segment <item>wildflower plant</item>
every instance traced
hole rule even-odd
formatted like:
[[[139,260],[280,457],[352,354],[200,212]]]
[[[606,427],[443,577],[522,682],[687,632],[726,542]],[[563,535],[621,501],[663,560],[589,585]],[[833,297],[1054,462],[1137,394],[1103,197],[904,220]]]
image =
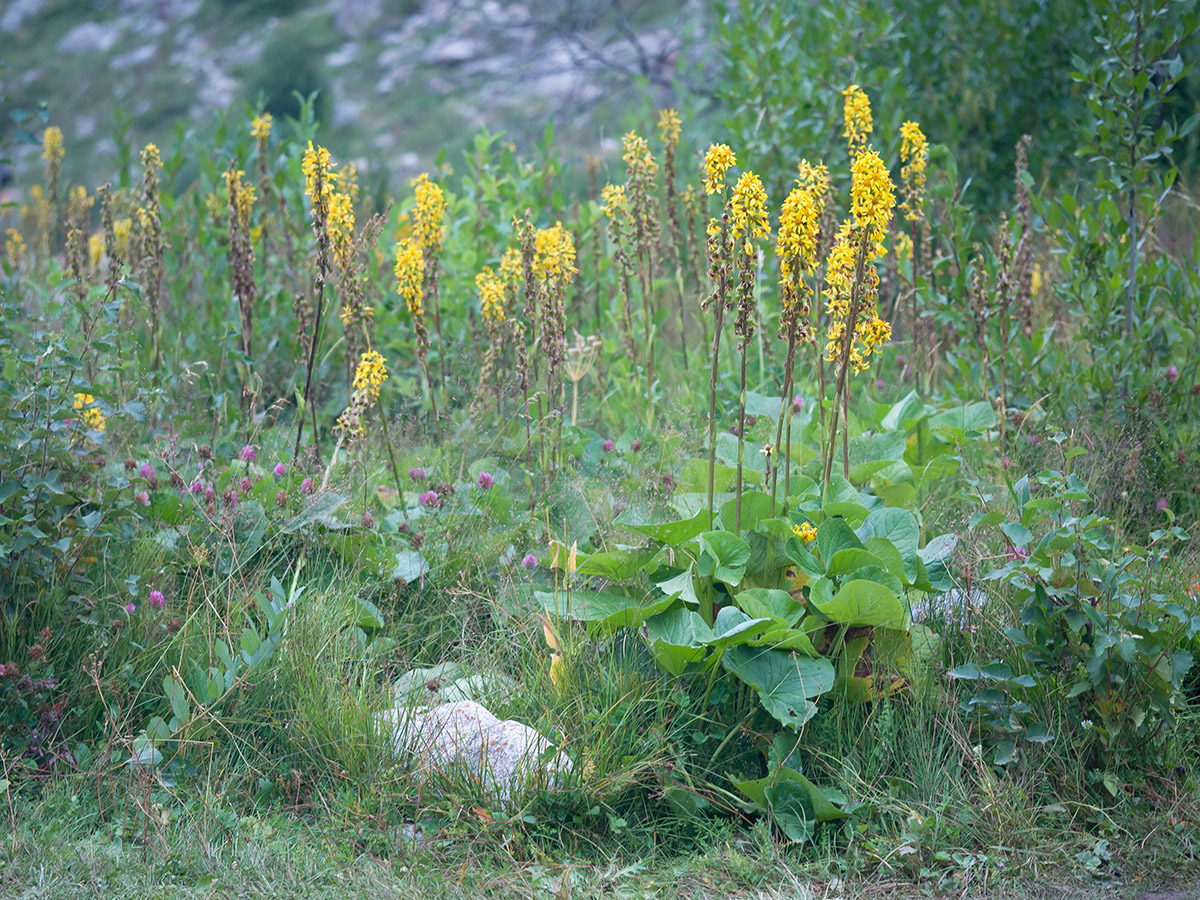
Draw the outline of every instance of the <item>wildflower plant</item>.
[[[446,399],[446,354],[442,335],[438,270],[440,254],[443,246],[445,233],[444,220],[447,204],[442,188],[430,179],[426,172],[412,179],[411,185],[414,189],[415,203],[413,211],[414,237],[422,255],[423,291],[424,308],[430,312],[437,337],[440,372],[440,386],[444,403]]]
[[[159,193],[159,172],[163,165],[157,146],[150,142],[140,151],[143,174],[140,204],[137,208],[138,241],[136,258],[139,262],[136,275],[148,302],[151,326],[152,368],[157,369],[161,362],[162,307],[164,302],[163,284],[165,268],[164,258],[165,242]]]

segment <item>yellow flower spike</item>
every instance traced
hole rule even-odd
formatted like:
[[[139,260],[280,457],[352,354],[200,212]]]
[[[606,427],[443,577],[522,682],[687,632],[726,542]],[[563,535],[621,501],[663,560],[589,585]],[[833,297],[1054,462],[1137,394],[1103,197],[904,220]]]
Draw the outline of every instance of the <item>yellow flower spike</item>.
[[[844,103],[844,116],[845,128],[843,136],[847,139],[850,152],[853,157],[864,148],[873,130],[873,121],[869,99],[865,92],[855,83],[843,91]]]
[[[906,120],[901,127],[901,159],[902,165],[901,176],[904,187],[905,199],[901,206],[907,220],[915,222],[923,219],[924,194],[926,182],[925,172],[928,159],[928,143],[918,123]]]
[[[628,200],[624,186],[620,186],[609,184],[601,191],[601,211],[610,219],[618,219],[628,215]]]
[[[65,154],[62,130],[55,126],[50,126],[45,129],[43,136],[43,149],[42,158],[49,163],[56,163],[62,160]]]
[[[657,121],[660,137],[663,143],[667,145],[674,145],[678,143],[681,131],[681,120],[676,110],[670,108],[661,110]]]
[[[710,195],[723,191],[725,186],[725,176],[729,168],[737,164],[736,158],[729,146],[725,144],[712,144],[706,152],[704,160],[704,187],[706,194]]]
[[[866,240],[876,243],[883,241],[890,223],[895,203],[894,189],[888,169],[876,151],[868,147],[857,156],[852,166],[851,208],[855,226],[863,231]],[[875,258],[883,255],[881,247]]]
[[[424,272],[424,262],[420,247],[412,240],[404,240],[398,245],[394,273],[397,280],[397,291],[405,301],[410,312],[415,317],[423,314],[422,295]]]
[[[386,359],[376,351],[369,350],[362,353],[353,378],[353,388],[357,391],[364,391],[369,403],[373,403],[377,400],[382,384],[388,378],[388,371],[386,367]]]
[[[568,284],[577,270],[574,265],[576,256],[573,240],[569,232],[563,227],[560,221],[550,228],[540,229],[535,233],[535,257],[533,263],[534,274],[543,279],[552,277],[563,278]]]
[[[752,172],[744,172],[740,177],[734,189],[731,205],[732,233],[731,237],[734,244],[744,240],[744,250],[747,255],[753,255],[753,245],[749,242],[749,238],[769,238],[771,233],[767,209],[767,196],[761,180]]]
[[[5,254],[8,259],[15,262],[19,260],[24,254],[26,250],[26,244],[22,236],[18,230],[14,228],[8,228],[6,231],[5,248]]]
[[[271,114],[265,112],[253,118],[250,130],[251,134],[260,145],[265,143],[268,139],[271,133],[273,120]]]
[[[429,180],[429,173],[423,173],[412,180],[410,184],[415,188],[416,205],[413,213],[415,234],[422,251],[437,252],[441,250],[444,239],[443,220],[447,206],[443,191],[440,186]]]
[[[476,286],[480,296],[481,311],[485,319],[491,322],[502,322],[505,318],[505,281],[502,275],[494,272],[490,267],[486,266],[475,276]]]
[[[106,427],[106,419],[102,412],[99,408],[93,395],[82,393],[74,393],[73,409],[80,412],[80,418],[87,426],[90,431],[103,432]]]
[[[319,146],[314,148],[313,142],[309,140],[307,149],[304,153],[302,161],[302,171],[305,177],[305,189],[311,203],[316,206],[331,192],[332,188],[329,175],[332,164],[328,150]],[[317,196],[317,183],[319,179],[321,186],[321,196]]]
[[[649,148],[648,142],[634,131],[630,131],[623,137],[622,148],[622,159],[630,170],[652,175],[656,172],[658,167]]]

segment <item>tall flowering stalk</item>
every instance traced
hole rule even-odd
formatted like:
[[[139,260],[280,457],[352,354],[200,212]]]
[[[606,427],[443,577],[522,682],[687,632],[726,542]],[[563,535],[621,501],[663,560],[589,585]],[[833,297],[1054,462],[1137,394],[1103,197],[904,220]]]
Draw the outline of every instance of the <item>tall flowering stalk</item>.
[[[679,300],[679,326],[681,347],[685,371],[689,368],[688,351],[686,333],[686,311],[682,281],[684,258],[683,238],[679,210],[679,201],[676,184],[676,159],[681,131],[681,121],[675,109],[663,109],[658,118],[659,135],[664,146],[664,157],[663,171],[668,229],[663,233],[668,233],[674,249]]]
[[[438,257],[444,242],[444,228],[443,221],[447,204],[441,187],[430,180],[426,172],[412,180],[411,185],[415,190],[415,207],[413,212],[414,234],[423,258],[423,291],[425,308],[431,309],[433,322],[438,341],[441,391],[446,402],[446,357],[440,322],[440,306],[438,276]]]
[[[920,373],[923,367],[919,364],[921,340],[917,301],[917,289],[919,265],[926,255],[923,238],[927,230],[924,207],[928,156],[928,142],[918,123],[914,121],[905,121],[901,127],[901,178],[903,199],[899,207],[910,230],[912,274],[910,313],[912,337],[912,354],[919,387]]]
[[[825,360],[837,363],[835,393],[824,457],[824,485],[828,492],[840,418],[848,418],[847,372],[852,368],[856,374],[869,367],[869,358],[881,342],[890,339],[890,325],[877,316],[879,277],[876,262],[886,254],[884,243],[895,205],[894,188],[886,166],[874,150],[868,147],[856,155],[852,165],[851,218],[843,223],[826,263],[825,282],[827,327]],[[844,475],[849,478],[848,423],[843,438]]]
[[[859,85],[853,84],[843,91],[844,136],[847,141],[849,155],[852,160],[865,150],[873,131],[873,118],[869,98]]]
[[[332,188],[330,177],[332,165],[328,151],[323,147],[314,147],[310,140],[302,160],[302,170],[305,177],[306,193],[310,202],[313,230],[317,244],[317,270],[314,276],[314,287],[316,295],[315,315],[311,323],[300,321],[302,334],[308,334],[305,384],[303,398],[306,410],[311,411],[315,445],[319,448],[319,435],[312,393],[312,375],[321,337],[324,309],[325,285],[330,272],[330,239],[327,225],[329,217]],[[297,418],[297,430],[293,459],[299,456],[305,417],[301,414]]]
[[[403,239],[397,247],[394,273],[397,283],[397,292],[406,304],[412,322],[417,345],[418,358],[421,364],[430,398],[436,436],[440,439],[440,426],[437,402],[428,364],[429,334],[425,319],[424,288],[426,282],[424,256],[418,243],[411,239]]]
[[[607,230],[613,249],[613,259],[616,265],[618,294],[618,300],[621,310],[622,342],[631,366],[636,366],[636,343],[633,335],[632,302],[630,286],[630,261],[627,249],[632,230],[629,205],[625,187],[609,184],[601,192],[601,208],[609,222]]]
[[[55,126],[48,126],[43,133],[43,146],[42,159],[44,160],[49,202],[53,205],[58,204],[62,164],[65,154],[62,130]]]
[[[781,311],[779,333],[788,342],[784,374],[783,401],[777,428],[775,447],[780,449],[785,416],[787,420],[787,435],[780,460],[785,469],[785,497],[790,493],[791,431],[790,398],[792,394],[795,360],[798,345],[812,340],[810,318],[813,290],[809,281],[816,273],[818,262],[818,247],[821,213],[820,200],[813,187],[797,185],[787,197],[782,207],[776,249],[780,266]],[[779,463],[777,463],[771,492],[774,509]]]
[[[65,222],[66,240],[65,244],[66,256],[66,267],[72,278],[72,289],[76,302],[81,305],[87,297],[88,285],[86,273],[89,258],[88,241],[88,233],[90,214],[95,199],[88,196],[86,188],[81,185],[73,185],[69,192]]]
[[[632,240],[642,302],[643,344],[648,409],[654,381],[655,351],[652,331],[657,311],[652,285],[655,260],[655,250],[659,242],[658,210],[654,195],[654,184],[658,166],[645,139],[632,131],[623,137],[623,159],[626,165],[629,218],[632,226]]]
[[[229,211],[229,246],[228,253],[233,295],[239,307],[241,332],[241,350],[246,359],[246,375],[244,379],[242,396],[243,408],[253,408],[254,391],[251,385],[250,373],[252,366],[253,334],[253,314],[257,291],[254,278],[254,251],[251,233],[251,217],[255,199],[255,188],[245,180],[243,171],[231,165],[225,173]]]
[[[515,307],[516,293],[521,275],[521,259],[518,250],[509,247],[496,270],[486,265],[476,276],[476,285],[479,295],[482,314],[489,338],[489,348],[485,356],[475,403],[478,407],[489,390],[495,395],[498,414],[501,410],[503,392],[501,384],[501,371],[508,344],[514,338],[513,327],[516,318],[511,313]]]
[[[138,279],[148,300],[151,320],[152,368],[157,370],[161,359],[160,348],[164,269],[164,238],[161,218],[158,173],[162,166],[161,158],[157,147],[150,142],[141,152],[143,175],[141,205],[135,210],[139,227],[137,256],[139,263]]]
[[[707,196],[720,195],[722,209],[720,219],[710,217],[706,229],[709,266],[709,278],[713,283],[713,292],[701,302],[703,310],[712,307],[714,311],[714,330],[711,354],[708,427],[709,455],[707,503],[710,525],[713,520],[716,453],[716,400],[721,334],[726,313],[732,306],[730,283],[733,267],[734,251],[730,233],[731,217],[726,201],[725,175],[736,162],[736,157],[726,144],[713,144],[707,149],[703,163],[704,189]],[[710,608],[705,619],[712,620]]]
[[[830,178],[827,167],[820,161],[814,164],[805,159],[798,164],[797,185],[810,193],[817,210],[817,232],[815,254],[818,261],[816,279],[818,285],[823,282],[823,261],[837,229],[837,223],[832,201]],[[813,339],[815,370],[817,374],[820,422],[823,432],[826,422],[826,413],[824,401],[826,390],[825,362],[820,343]],[[819,303],[810,310],[810,325],[814,335],[822,330],[822,309]]]
[[[565,385],[561,372],[566,356],[566,319],[565,306],[567,290],[578,270],[575,268],[576,252],[571,234],[563,227],[560,221],[553,226],[536,232],[534,241],[536,253],[533,265],[534,277],[538,280],[542,307],[541,319],[543,324],[541,349],[546,357],[546,389],[548,412],[556,418],[554,448],[549,461],[552,472],[560,462],[562,423],[565,405]]]
[[[761,181],[754,172],[744,171],[736,184],[730,202],[731,240],[738,280],[735,327],[740,357],[740,379],[738,445],[736,484],[737,500],[735,519],[736,528],[740,530],[741,512],[741,499],[743,488],[745,413],[747,390],[746,383],[748,342],[754,334],[756,305],[755,284],[759,250],[756,241],[769,238],[771,233],[768,217],[766,192]]]

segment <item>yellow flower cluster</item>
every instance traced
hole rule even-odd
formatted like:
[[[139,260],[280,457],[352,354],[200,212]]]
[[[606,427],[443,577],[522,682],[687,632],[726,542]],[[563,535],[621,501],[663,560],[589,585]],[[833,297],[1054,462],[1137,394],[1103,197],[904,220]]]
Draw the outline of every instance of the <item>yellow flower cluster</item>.
[[[10,227],[6,230],[5,247],[6,258],[15,262],[26,252],[26,244],[22,236],[18,230]]]
[[[842,224],[826,262],[826,312],[829,324],[826,336],[825,360],[831,362],[836,361],[842,353],[847,324],[851,317],[852,293],[858,291],[849,350],[848,363],[856,374],[869,367],[869,358],[879,344],[891,338],[890,324],[878,318],[875,310],[879,287],[879,275],[873,261],[885,254],[880,242],[868,241],[864,252],[865,231],[848,219]],[[864,262],[857,287],[854,282],[860,253]]]
[[[265,112],[253,118],[251,125],[250,132],[260,146],[268,141],[272,128],[272,118],[271,114]]]
[[[608,184],[601,190],[601,208],[604,214],[610,219],[626,218],[628,214],[628,198],[624,186]]]
[[[441,250],[444,238],[443,220],[447,205],[441,186],[429,180],[428,173],[423,173],[412,180],[410,184],[415,190],[414,228],[416,236],[422,251],[436,253]]]
[[[148,143],[141,152],[141,161],[144,169],[148,172],[155,172],[163,167],[160,154],[156,145],[152,143]]]
[[[844,99],[844,116],[845,128],[843,136],[847,139],[850,152],[852,157],[864,148],[873,130],[873,121],[869,99],[865,92],[856,84],[852,84],[842,92]]]
[[[868,148],[855,157],[852,167],[851,207],[856,227],[863,231],[867,240],[877,244],[883,240],[891,220],[895,202],[894,189],[888,169],[874,149]],[[877,256],[883,256],[881,247]]]
[[[90,266],[94,269],[98,269],[104,257],[106,248],[105,234],[97,232],[89,237],[88,248],[88,253]]]
[[[411,314],[415,317],[420,317],[423,313],[423,298],[424,260],[419,246],[411,240],[404,240],[397,246],[397,255],[394,271],[397,282],[399,295],[404,299]]]
[[[121,259],[126,259],[128,254],[130,240],[132,233],[132,219],[126,218],[117,219],[113,224],[114,239],[116,244],[116,252]]]
[[[80,413],[80,417],[87,426],[88,430],[102,432],[106,429],[106,420],[93,395],[77,392],[74,396],[73,408]]]
[[[630,131],[623,137],[622,146],[622,158],[630,172],[651,175],[655,174],[658,167],[649,148],[648,142],[634,131]]]
[[[754,255],[754,249],[751,238],[769,238],[771,233],[767,208],[767,196],[762,183],[758,176],[752,172],[747,171],[742,174],[735,186],[731,202],[732,238],[734,245],[743,240],[743,252],[748,256]]]
[[[355,225],[355,215],[351,196],[347,193],[335,190],[329,194],[329,207],[326,227],[335,256],[343,267],[348,264],[352,250]]]
[[[329,178],[329,174],[331,166],[330,155],[327,149],[323,147],[314,147],[310,140],[302,158],[302,171],[305,177],[306,192],[312,204],[316,207],[329,194],[332,189]],[[318,180],[321,184],[320,197],[316,194]]]
[[[807,543],[810,543],[817,538],[817,530],[809,521],[799,525],[793,525],[792,530],[793,534],[802,539]]]
[[[535,275],[544,280],[551,278],[561,279],[564,285],[570,282],[577,270],[574,266],[576,253],[573,241],[569,232],[563,227],[560,221],[550,228],[537,230],[535,237],[535,255],[533,266]]]
[[[230,202],[234,209],[239,222],[244,226],[249,226],[251,212],[256,196],[255,188],[244,180],[244,171],[230,167],[225,173],[226,186],[229,193]]]
[[[823,208],[824,198],[828,195],[830,188],[830,178],[828,169],[824,163],[820,162],[813,164],[806,159],[802,159],[798,165],[798,177],[796,181],[799,186],[812,191],[816,203]]]
[[[502,274],[495,272],[488,266],[484,266],[474,279],[479,293],[482,313],[485,319],[490,322],[502,322],[505,318],[505,284]]]
[[[666,145],[673,146],[678,143],[681,131],[681,120],[676,110],[668,108],[660,112],[657,123],[661,140]]]
[[[1030,283],[1030,291],[1032,296],[1037,297],[1041,292],[1043,281],[1043,270],[1040,263],[1035,263],[1032,269]]]
[[[904,186],[905,199],[900,208],[905,214],[907,220],[915,222],[923,220],[923,209],[926,178],[925,172],[928,159],[928,143],[918,123],[911,121],[905,121],[900,128],[902,141],[900,154],[902,165],[901,175]]]
[[[781,304],[786,310],[795,307],[807,290],[803,283],[797,284],[797,276],[801,274],[811,276],[818,266],[817,245],[820,222],[820,213],[811,188],[797,187],[786,198],[781,211],[777,247],[777,253],[780,259],[781,289]]]
[[[908,234],[899,231],[893,235],[893,244],[894,252],[898,260],[903,261],[907,261],[912,258],[913,248],[913,243],[912,239]]]
[[[520,281],[522,277],[522,260],[520,252],[516,249],[510,247],[505,252],[499,265],[499,275],[507,287],[515,287]]]
[[[368,350],[362,353],[353,378],[353,387],[355,391],[363,391],[368,403],[374,403],[378,398],[382,384],[388,378],[388,371],[386,367],[386,359],[376,351]]]
[[[707,149],[704,160],[704,187],[706,194],[710,195],[723,191],[725,186],[725,175],[729,168],[737,164],[735,155],[727,144],[713,144]]]
[[[43,137],[43,149],[42,158],[49,163],[56,163],[62,160],[65,154],[62,130],[55,126],[50,126],[45,129]]]

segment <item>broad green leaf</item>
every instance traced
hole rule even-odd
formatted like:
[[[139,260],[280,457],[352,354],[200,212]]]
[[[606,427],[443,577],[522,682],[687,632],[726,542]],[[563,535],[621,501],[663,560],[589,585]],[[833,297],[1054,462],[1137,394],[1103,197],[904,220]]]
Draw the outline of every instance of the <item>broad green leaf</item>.
[[[624,513],[614,521],[619,525],[627,530],[642,534],[662,543],[675,546],[693,539],[710,527],[707,510],[705,508],[689,518],[661,523],[645,523],[632,521],[632,515]]]
[[[705,532],[700,538],[702,551],[698,566],[699,574],[735,587],[740,582],[751,553],[749,544],[731,531],[718,531]]]
[[[866,549],[846,548],[835,553],[829,562],[826,573],[831,576],[845,574],[866,566],[872,566],[882,569],[886,569],[884,561]]]
[[[764,792],[772,818],[788,839],[794,842],[809,842],[815,833],[817,824],[816,815],[810,798],[804,787],[791,781],[783,781],[767,788]]]
[[[720,649],[743,644],[764,631],[772,624],[771,619],[766,617],[751,618],[735,607],[728,606],[721,609],[716,618],[712,630],[712,637],[707,643],[716,648]]]
[[[698,606],[699,601],[695,591],[693,576],[693,567],[690,563],[687,568],[674,574],[668,574],[677,571],[669,568],[660,569],[651,577],[651,581],[657,585],[660,591],[667,595],[676,596],[685,604],[693,607]],[[659,578],[660,573],[668,577]]]
[[[912,583],[915,579],[920,529],[914,516],[908,510],[889,507],[872,512],[855,533],[860,539],[865,540],[870,537],[882,538],[892,543],[899,552],[904,565],[904,574],[907,582]]]
[[[423,556],[418,550],[406,549],[396,554],[396,564],[389,575],[392,580],[402,579],[407,583],[414,583],[419,581],[423,574],[430,570]]]
[[[660,666],[670,674],[676,676],[682,674],[688,665],[701,661],[709,653],[705,645],[711,640],[712,632],[697,612],[685,607],[677,606],[650,618],[646,622],[647,635],[650,640],[652,652]]]
[[[905,625],[904,608],[894,592],[881,584],[871,581],[856,579],[844,584],[829,602],[816,604],[820,612],[834,622],[848,626],[882,626],[903,629]]]
[[[535,596],[552,619],[565,618],[583,622],[596,623],[605,629],[632,628],[640,624],[647,618],[668,609],[678,599],[672,595],[652,601],[648,597],[640,601],[614,593],[585,590],[574,590],[569,592],[535,592]]]
[[[358,613],[357,623],[360,628],[367,629],[382,629],[385,625],[383,614],[375,604],[363,598],[356,598]]]
[[[576,574],[580,576],[597,576],[612,581],[626,581],[632,579],[648,565],[659,552],[655,547],[646,549],[607,551],[593,553],[577,565]]]
[[[771,775],[757,780],[733,781],[734,786],[753,802],[765,809],[768,802],[765,792],[770,787],[786,782],[796,783],[804,787],[809,796],[818,821],[830,821],[844,818],[847,814],[835,806],[829,799],[823,790],[811,782],[801,773],[795,769],[787,766],[782,766]]]
[[[793,599],[788,592],[782,590],[757,588],[740,591],[736,596],[735,600],[742,611],[752,617],[773,617],[786,622],[788,626],[795,626],[804,615],[804,606]]]
[[[991,403],[987,401],[978,401],[958,408],[942,411],[930,417],[927,423],[935,432],[956,439],[960,439],[969,435],[977,435],[996,427],[997,421],[995,411]]]
[[[319,524],[331,529],[339,530],[347,528],[347,524],[336,517],[334,513],[349,500],[346,497],[332,492],[326,492],[315,495],[307,500],[299,513],[294,516],[279,528],[283,534],[293,533],[314,524]]]
[[[741,499],[741,533],[752,531],[758,526],[759,522],[771,516],[771,499],[769,495],[760,491],[743,491]],[[737,517],[738,501],[736,497],[720,505],[718,518],[721,525],[725,530],[737,533]]]
[[[844,519],[839,517],[828,518],[818,526],[816,544],[822,561],[827,568],[837,551],[849,548],[864,549],[864,546]]]
[[[785,651],[737,646],[727,651],[722,658],[723,665],[745,683],[755,689],[765,709],[782,724],[795,730],[816,714],[816,705],[811,700],[830,690],[833,686],[835,674],[832,664],[824,658],[815,659]]]

